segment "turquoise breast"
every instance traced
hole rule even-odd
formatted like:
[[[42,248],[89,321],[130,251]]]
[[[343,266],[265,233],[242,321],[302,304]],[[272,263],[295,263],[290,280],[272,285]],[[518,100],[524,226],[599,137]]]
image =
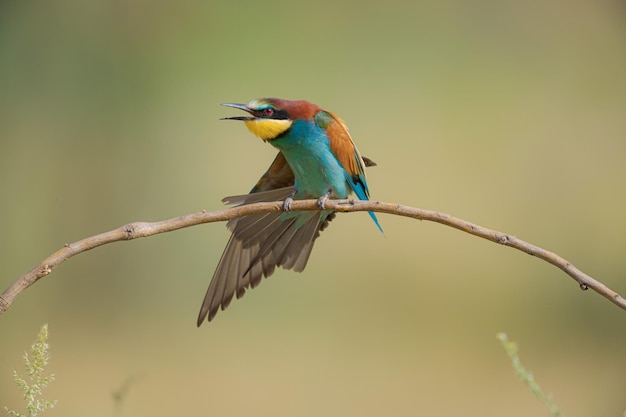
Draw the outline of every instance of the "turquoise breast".
[[[325,132],[311,120],[295,120],[289,131],[275,139],[269,141],[273,146],[282,151],[294,174],[297,193],[294,199],[320,198],[330,190],[332,198],[347,198],[351,190],[346,180],[347,178],[346,172],[333,153],[330,148],[328,138]]]

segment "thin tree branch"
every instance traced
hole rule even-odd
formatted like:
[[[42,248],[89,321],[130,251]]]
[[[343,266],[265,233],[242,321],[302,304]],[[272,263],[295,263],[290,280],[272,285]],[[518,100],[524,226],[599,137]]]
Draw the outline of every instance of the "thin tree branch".
[[[205,223],[224,221],[247,215],[281,211],[283,203],[279,202],[250,204],[211,212],[204,211],[158,222],[134,222],[113,230],[86,238],[64,246],[23,275],[6,289],[0,296],[0,315],[10,307],[17,296],[40,279],[48,275],[61,263],[74,256],[94,248],[110,243],[155,235]],[[339,212],[368,211],[385,213],[440,223],[493,242],[514,248],[541,259],[561,269],[575,280],[583,290],[590,288],[626,311],[626,300],[613,290],[576,268],[573,264],[556,254],[507,234],[477,225],[444,213],[381,202],[354,200],[327,200],[324,208]],[[291,209],[295,211],[302,210],[318,210],[317,200],[293,201]]]

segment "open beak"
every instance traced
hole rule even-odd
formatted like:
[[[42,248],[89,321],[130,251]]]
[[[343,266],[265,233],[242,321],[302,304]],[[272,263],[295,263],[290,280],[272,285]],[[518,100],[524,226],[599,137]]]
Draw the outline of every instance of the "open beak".
[[[222,103],[223,106],[231,107],[245,111],[251,114],[252,116],[253,112],[253,111],[243,104],[233,103]],[[256,117],[243,116],[235,116],[231,117],[226,117],[219,119],[222,120],[241,120],[239,121],[254,120],[255,118]]]

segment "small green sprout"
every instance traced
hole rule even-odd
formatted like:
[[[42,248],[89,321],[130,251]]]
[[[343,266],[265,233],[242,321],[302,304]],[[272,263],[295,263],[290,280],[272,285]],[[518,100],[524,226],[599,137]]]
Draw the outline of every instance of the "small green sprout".
[[[56,405],[57,401],[44,400],[42,396],[44,388],[54,380],[54,374],[44,375],[44,370],[47,365],[50,358],[48,341],[48,328],[46,323],[41,329],[37,339],[31,347],[31,351],[24,354],[26,376],[20,376],[17,371],[13,371],[13,378],[15,383],[23,393],[26,404],[26,414],[4,407],[8,415],[15,417],[35,417],[48,408],[52,408]]]
[[[512,362],[513,368],[518,376],[528,387],[535,396],[547,405],[552,417],[565,417],[554,402],[551,394],[544,394],[535,380],[532,374],[524,368],[518,355],[518,348],[515,342],[509,340],[505,333],[500,333],[495,337],[501,341],[502,345]]]

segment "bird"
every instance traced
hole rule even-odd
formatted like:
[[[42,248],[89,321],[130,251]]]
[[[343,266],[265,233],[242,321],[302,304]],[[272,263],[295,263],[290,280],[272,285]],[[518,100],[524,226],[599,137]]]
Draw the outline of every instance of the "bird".
[[[337,116],[308,101],[264,98],[251,101],[247,104],[225,103],[221,105],[245,111],[248,115],[227,117],[221,120],[243,121],[249,131],[279,151],[272,163],[248,194],[223,198],[226,204],[241,205],[263,202],[283,201],[283,212],[250,215],[230,220],[226,225],[232,233],[217,266],[201,306],[197,321],[198,328],[205,320],[211,321],[220,309],[226,309],[234,297],[241,299],[247,288],[255,288],[265,277],[269,277],[277,267],[300,272],[304,270],[316,239],[335,217],[335,212],[325,209],[324,203],[330,198],[343,200],[354,193],[359,200],[369,200],[369,192],[365,171],[365,167],[377,165],[372,161],[360,155],[343,121]],[[294,199],[317,199],[319,211],[290,211]],[[382,234],[382,228],[374,212],[368,214]]]

